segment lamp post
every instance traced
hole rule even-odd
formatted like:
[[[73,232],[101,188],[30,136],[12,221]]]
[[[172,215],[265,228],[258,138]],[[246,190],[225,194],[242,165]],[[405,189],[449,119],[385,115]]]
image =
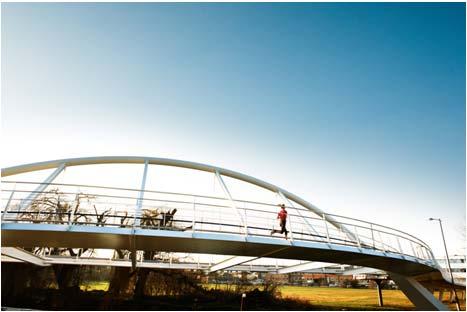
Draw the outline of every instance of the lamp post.
[[[240,311],[243,311],[244,307],[243,308],[244,304],[244,299],[246,298],[246,294],[244,293],[243,293],[241,298],[241,302]]]
[[[440,227],[443,241],[446,255],[448,266],[451,278],[452,284],[452,288],[454,292],[456,303],[457,312],[458,311],[460,311],[460,306],[459,301],[456,290],[455,289],[454,280],[451,267],[448,253],[442,225],[442,222],[440,218],[429,218],[429,221],[433,221],[435,220],[439,222]]]

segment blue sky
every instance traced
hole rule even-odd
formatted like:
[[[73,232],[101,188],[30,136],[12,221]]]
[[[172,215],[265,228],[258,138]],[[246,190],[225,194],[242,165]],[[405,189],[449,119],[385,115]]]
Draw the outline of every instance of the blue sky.
[[[2,167],[57,158],[102,155],[139,155],[184,159],[217,165],[249,174],[281,186],[312,202],[325,211],[354,216],[400,228],[425,239],[440,254],[442,246],[436,224],[425,221],[429,217],[442,217],[445,221],[451,250],[456,253],[463,244],[459,232],[465,229],[465,3],[433,4],[330,4],[159,4],[36,4],[2,3],[2,140],[8,148],[2,151]]]

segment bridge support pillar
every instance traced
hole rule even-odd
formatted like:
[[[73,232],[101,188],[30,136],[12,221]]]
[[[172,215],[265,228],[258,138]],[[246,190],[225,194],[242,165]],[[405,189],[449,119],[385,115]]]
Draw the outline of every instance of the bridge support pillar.
[[[383,280],[381,279],[376,279],[374,280],[377,286],[378,296],[378,303],[380,307],[383,307],[383,303],[382,290],[382,285],[381,285]]]
[[[417,310],[444,311],[450,310],[443,304],[439,301],[425,288],[414,278],[405,276],[390,272],[388,272],[391,279],[396,282],[399,287],[408,298],[415,306]]]

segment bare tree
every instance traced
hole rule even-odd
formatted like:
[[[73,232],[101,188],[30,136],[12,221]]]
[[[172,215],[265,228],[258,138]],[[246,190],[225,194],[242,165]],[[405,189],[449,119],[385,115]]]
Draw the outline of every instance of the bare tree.
[[[31,202],[27,209],[19,214],[19,219],[23,221],[29,221],[35,223],[72,224],[88,224],[92,222],[92,216],[85,211],[82,207],[83,200],[89,203],[96,197],[87,194],[81,193],[76,194],[75,198],[71,199],[57,188],[55,188],[42,194],[41,196]],[[80,267],[65,265],[54,265],[53,267],[59,288],[62,289],[69,287],[79,287],[80,277]],[[87,252],[89,255],[93,255],[94,249],[46,247],[42,246],[27,249],[37,255],[49,255],[58,256],[69,255],[75,257],[80,257]],[[96,212],[97,221],[99,217]]]
[[[113,267],[111,278],[109,283],[108,296],[111,297],[119,297],[128,292],[128,290],[130,287],[130,278],[132,277],[132,273],[128,267]],[[131,252],[127,250],[116,249],[114,252],[114,259],[129,259]],[[130,218],[127,211],[125,214],[120,217],[120,227],[128,227],[129,225]]]

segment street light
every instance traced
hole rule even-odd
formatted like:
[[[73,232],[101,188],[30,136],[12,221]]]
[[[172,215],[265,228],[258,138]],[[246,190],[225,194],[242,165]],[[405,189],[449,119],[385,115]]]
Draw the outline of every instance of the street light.
[[[454,280],[451,267],[448,253],[442,225],[442,222],[440,218],[429,218],[429,221],[435,221],[435,220],[439,222],[440,227],[443,240],[446,256],[450,274],[452,282],[452,286],[454,293],[456,301],[456,305],[457,311],[460,311],[460,307],[459,300],[457,296],[457,291],[456,293],[455,287]]]
[[[244,293],[243,293],[241,298],[241,302],[240,311],[243,311],[244,299],[246,298],[246,294]]]

